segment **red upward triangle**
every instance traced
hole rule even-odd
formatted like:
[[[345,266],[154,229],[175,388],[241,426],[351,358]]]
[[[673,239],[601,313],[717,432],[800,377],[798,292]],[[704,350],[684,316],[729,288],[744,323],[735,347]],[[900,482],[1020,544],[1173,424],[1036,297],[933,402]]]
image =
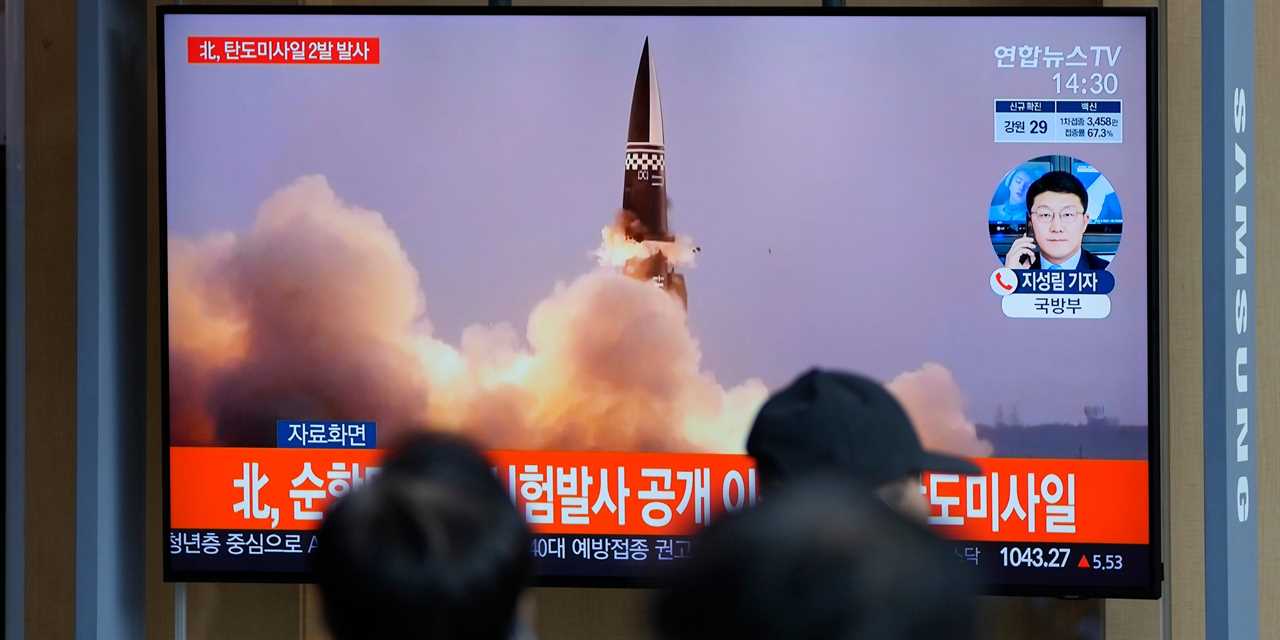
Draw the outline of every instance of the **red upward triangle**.
[[[1086,556],[1082,554],[1081,558],[1077,566],[1078,568],[1087,569],[1091,567]]]

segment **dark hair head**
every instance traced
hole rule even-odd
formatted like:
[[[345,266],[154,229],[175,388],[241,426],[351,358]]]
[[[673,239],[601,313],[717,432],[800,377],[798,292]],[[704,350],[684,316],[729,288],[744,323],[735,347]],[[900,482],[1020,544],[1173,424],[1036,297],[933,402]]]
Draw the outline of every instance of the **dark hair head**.
[[[1082,182],[1070,172],[1057,170],[1046,173],[1032,183],[1028,188],[1025,198],[1028,214],[1031,212],[1035,198],[1039,195],[1046,192],[1070,194],[1076,195],[1080,200],[1082,206],[1086,211],[1088,207],[1088,194]]]
[[[972,639],[974,613],[973,586],[965,566],[930,532],[900,516],[872,495],[850,483],[830,476],[810,478],[785,487],[755,508],[718,520],[695,541],[692,558],[668,577],[670,583],[656,595],[653,610],[656,629],[663,640],[690,640],[721,637],[743,640],[849,640],[871,638],[879,640]]]
[[[469,444],[451,436],[423,433],[411,436],[389,454],[377,476],[336,502],[322,522],[314,565],[329,627],[337,640],[408,638],[505,640],[513,628],[518,597],[528,581],[531,567],[526,524],[495,477],[483,455]]]

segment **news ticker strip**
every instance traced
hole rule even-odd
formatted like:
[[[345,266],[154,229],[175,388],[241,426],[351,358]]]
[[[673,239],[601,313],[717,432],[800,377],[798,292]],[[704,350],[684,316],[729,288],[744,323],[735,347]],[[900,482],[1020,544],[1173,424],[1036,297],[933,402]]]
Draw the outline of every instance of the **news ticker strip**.
[[[309,569],[309,557],[319,546],[317,531],[206,530],[175,529],[169,531],[166,549],[172,570],[179,572],[270,573],[306,573]],[[577,576],[642,577],[652,575],[663,566],[689,558],[692,554],[692,538],[688,536],[617,536],[582,534],[538,534],[531,537],[529,552],[534,562],[536,574],[547,576]]]
[[[1048,544],[954,540],[955,561],[973,567],[982,582],[1010,585],[1101,586],[1140,586],[1146,584],[1151,551],[1144,545],[1073,543]],[[172,570],[180,573],[271,574],[294,574],[304,581],[310,570],[309,559],[320,544],[315,531],[207,530],[170,530],[166,549]],[[665,567],[692,557],[697,552],[691,536],[617,536],[582,534],[534,534],[529,549],[537,575],[547,577],[652,578]]]
[[[721,514],[755,503],[758,491],[753,459],[741,455],[536,451],[490,451],[493,470],[536,533],[662,536],[693,534]],[[1142,544],[1148,543],[1148,462],[1141,460],[980,458],[981,476],[927,474],[922,478],[923,494],[930,507],[930,522],[944,536],[965,540]],[[200,447],[175,447],[170,450],[170,527],[177,529],[311,530],[317,527],[328,503],[377,474],[381,450]]]

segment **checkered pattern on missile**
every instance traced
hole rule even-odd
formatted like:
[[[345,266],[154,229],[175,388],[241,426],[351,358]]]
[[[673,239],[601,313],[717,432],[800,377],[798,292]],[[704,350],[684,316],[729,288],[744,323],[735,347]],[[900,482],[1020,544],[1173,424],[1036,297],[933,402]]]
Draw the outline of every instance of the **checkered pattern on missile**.
[[[625,170],[638,170],[642,169],[651,170],[663,170],[664,166],[664,154],[655,152],[627,152],[625,162]]]

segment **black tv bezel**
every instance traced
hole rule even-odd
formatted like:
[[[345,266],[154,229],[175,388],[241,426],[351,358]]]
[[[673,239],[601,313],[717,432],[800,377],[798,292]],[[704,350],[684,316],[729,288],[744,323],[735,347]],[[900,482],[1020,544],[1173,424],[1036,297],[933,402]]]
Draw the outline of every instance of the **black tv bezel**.
[[[217,6],[158,5],[155,12],[156,41],[158,194],[161,319],[161,358],[160,367],[163,495],[162,542],[170,530],[170,438],[168,240],[165,115],[165,17],[173,15],[329,15],[626,16],[915,17],[1140,17],[1145,19],[1146,43],[1146,72],[1148,340],[1148,488],[1150,562],[1147,585],[1133,587],[984,584],[984,595],[1037,597],[1159,599],[1164,577],[1162,540],[1161,481],[1162,381],[1160,309],[1161,297],[1160,242],[1161,216],[1159,191],[1161,177],[1158,162],[1158,34],[1157,11],[1154,7],[1078,8],[1008,8],[898,7],[835,8],[813,7],[738,8],[718,7],[559,7],[541,6],[489,7],[357,6]],[[161,546],[164,582],[312,583],[309,574],[266,572],[214,571],[175,571],[165,541]],[[545,576],[535,579],[535,586],[564,587],[653,587],[655,579],[600,576]]]

